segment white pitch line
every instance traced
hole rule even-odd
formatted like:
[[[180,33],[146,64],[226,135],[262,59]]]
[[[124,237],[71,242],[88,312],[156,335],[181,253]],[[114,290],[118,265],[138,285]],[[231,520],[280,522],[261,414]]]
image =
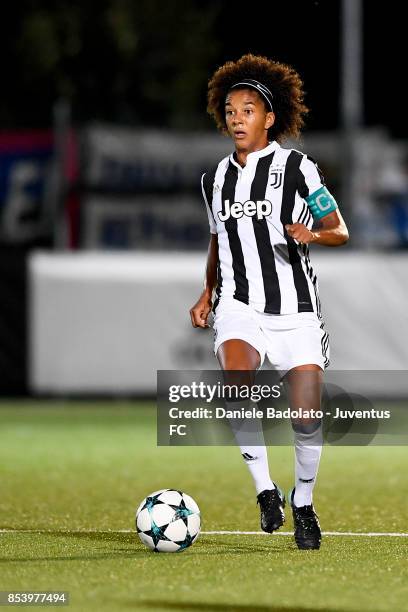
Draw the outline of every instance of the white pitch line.
[[[323,530],[322,535],[329,536],[352,536],[375,537],[408,537],[408,533],[386,532],[346,532],[324,531]],[[199,533],[202,535],[262,535],[267,536],[271,534],[260,531],[207,531]],[[293,532],[277,531],[272,534],[274,535],[289,536],[293,536]]]
[[[20,533],[57,534],[61,535],[68,534],[84,534],[101,533],[105,534],[126,533],[135,533],[134,529],[112,530],[58,530],[12,529],[0,529],[0,533]],[[344,536],[359,537],[408,537],[408,533],[390,532],[347,532],[325,531],[321,535],[328,536],[333,536],[340,537]],[[270,536],[271,534],[260,531],[201,531],[199,535],[255,535]],[[293,536],[293,532],[283,531],[277,531],[272,535],[289,536]]]

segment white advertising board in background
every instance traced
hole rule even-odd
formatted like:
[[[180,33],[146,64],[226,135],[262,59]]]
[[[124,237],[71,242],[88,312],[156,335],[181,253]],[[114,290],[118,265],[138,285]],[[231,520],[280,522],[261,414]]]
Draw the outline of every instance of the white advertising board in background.
[[[201,290],[206,258],[205,253],[103,254],[95,253],[56,255],[37,252],[31,255],[29,268],[30,280],[29,311],[30,351],[30,385],[34,394],[154,394],[157,369],[196,370],[218,368],[212,349],[212,330],[192,329],[188,310],[198,297]],[[408,304],[407,260],[405,256],[394,254],[362,254],[344,251],[330,252],[320,250],[312,255],[313,265],[318,274],[324,316],[331,340],[331,368],[341,370],[375,369],[381,370],[408,369]]]

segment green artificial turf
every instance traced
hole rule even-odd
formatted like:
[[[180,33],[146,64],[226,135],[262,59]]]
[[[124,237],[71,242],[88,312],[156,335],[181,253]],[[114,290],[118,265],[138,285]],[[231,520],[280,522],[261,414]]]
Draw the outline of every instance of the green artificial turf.
[[[289,535],[202,535],[188,551],[175,554],[154,554],[142,546],[135,532],[119,532],[134,529],[134,511],[146,494],[161,488],[178,488],[192,495],[201,508],[203,530],[259,531],[259,517],[251,479],[236,447],[156,447],[155,407],[131,402],[68,403],[60,402],[25,402],[1,405],[0,411],[0,529],[8,530],[0,534],[0,590],[69,590],[71,610],[243,610],[403,610],[408,598],[405,569],[408,538],[395,537],[325,536],[320,551],[298,551]],[[315,502],[324,531],[407,532],[407,460],[405,447],[325,447],[315,493]],[[286,491],[292,484],[293,448],[278,447],[268,450],[272,477]],[[289,511],[284,531],[293,527]]]

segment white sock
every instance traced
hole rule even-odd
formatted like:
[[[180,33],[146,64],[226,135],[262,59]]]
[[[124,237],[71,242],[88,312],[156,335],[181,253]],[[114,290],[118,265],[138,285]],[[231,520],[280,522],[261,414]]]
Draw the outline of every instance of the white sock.
[[[273,490],[275,486],[271,479],[269,472],[268,459],[264,439],[261,419],[228,419],[243,458],[253,478],[257,494],[266,489]],[[227,402],[226,406],[228,410],[240,409],[243,407],[247,409],[249,408],[248,402],[245,406],[238,402]]]
[[[318,470],[322,449],[322,428],[321,423],[316,430],[310,433],[295,432],[295,492],[293,502],[296,507],[312,504],[312,495]]]

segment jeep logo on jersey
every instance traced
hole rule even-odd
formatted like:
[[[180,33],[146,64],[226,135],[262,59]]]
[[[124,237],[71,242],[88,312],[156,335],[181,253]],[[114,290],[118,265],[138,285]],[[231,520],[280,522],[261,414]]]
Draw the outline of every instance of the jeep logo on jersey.
[[[249,217],[255,216],[259,220],[271,214],[272,210],[272,205],[270,201],[266,200],[258,200],[255,202],[251,200],[247,200],[243,204],[239,202],[234,202],[231,206],[229,200],[225,200],[224,203],[225,207],[224,212],[220,211],[218,214],[219,219],[223,222],[227,220],[231,217],[235,219],[239,219],[245,215]]]

